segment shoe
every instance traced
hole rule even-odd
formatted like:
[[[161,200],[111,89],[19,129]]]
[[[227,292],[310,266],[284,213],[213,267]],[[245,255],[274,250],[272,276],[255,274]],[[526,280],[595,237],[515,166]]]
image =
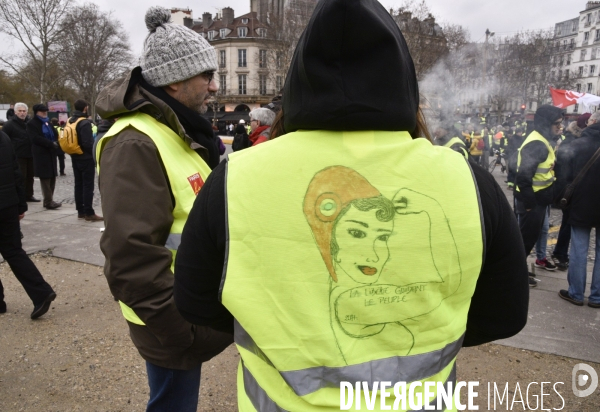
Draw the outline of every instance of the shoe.
[[[93,215],[88,215],[84,217],[85,221],[94,222],[104,221],[104,218],[95,214]]]
[[[4,301],[0,301],[0,314],[6,313],[7,309],[6,303]]]
[[[583,301],[578,301],[572,298],[567,290],[560,290],[558,294],[560,298],[561,298],[577,306],[583,306]]]
[[[83,214],[78,214],[78,219],[85,219],[86,216]]]
[[[28,198],[25,200],[28,202],[41,202],[41,200],[35,198],[35,197],[32,196]]]
[[[588,300],[588,306],[592,308],[600,308],[600,303],[596,303],[590,302]],[[2,313],[1,311],[0,313]]]
[[[528,277],[529,281],[529,287],[532,288],[536,287],[537,285],[537,281],[532,277],[534,276],[530,276]]]
[[[561,271],[567,271],[569,266],[568,262],[564,262],[558,261],[556,264],[557,269]]]
[[[552,271],[556,270],[557,267],[546,258],[542,259],[543,260],[536,259],[535,263],[535,267],[544,268],[545,270]]]
[[[52,210],[53,210],[58,208],[62,206],[62,203],[58,203],[53,201],[44,207],[47,209]]]
[[[43,315],[48,311],[52,301],[54,301],[56,297],[57,296],[55,292],[51,292],[44,300],[43,302],[35,306],[33,311],[31,314],[31,319],[36,319]]]

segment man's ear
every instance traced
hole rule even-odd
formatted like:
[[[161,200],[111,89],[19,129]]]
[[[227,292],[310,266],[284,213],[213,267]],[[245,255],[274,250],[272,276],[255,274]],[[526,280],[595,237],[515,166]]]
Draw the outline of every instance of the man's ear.
[[[172,84],[164,86],[163,87],[163,88],[167,93],[171,95],[177,93],[179,90],[183,82],[177,82]]]

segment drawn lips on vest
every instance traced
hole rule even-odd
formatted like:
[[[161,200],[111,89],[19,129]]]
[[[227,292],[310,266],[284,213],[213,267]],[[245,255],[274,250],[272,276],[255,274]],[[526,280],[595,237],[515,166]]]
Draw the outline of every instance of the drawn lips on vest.
[[[358,267],[361,272],[368,276],[372,276],[376,274],[377,272],[377,268],[366,266],[359,265]]]

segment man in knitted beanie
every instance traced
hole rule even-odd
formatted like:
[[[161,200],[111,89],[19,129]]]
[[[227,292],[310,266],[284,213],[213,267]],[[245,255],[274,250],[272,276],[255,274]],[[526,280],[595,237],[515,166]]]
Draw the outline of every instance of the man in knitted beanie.
[[[150,393],[147,411],[196,411],[198,404],[201,364],[218,354],[233,342],[232,335],[206,327],[193,326],[180,315],[173,301],[174,262],[184,226],[196,197],[211,171],[219,162],[218,142],[209,121],[200,114],[207,110],[207,102],[218,89],[213,76],[218,66],[214,48],[197,33],[186,27],[171,23],[169,10],[153,6],[146,12],[145,21],[149,32],[145,42],[140,64],[125,77],[115,81],[101,91],[96,102],[97,111],[103,119],[117,120],[97,142],[96,155],[102,204],[106,227],[100,243],[106,262],[104,271],[112,294],[119,303],[130,330],[131,339],[146,363]]]

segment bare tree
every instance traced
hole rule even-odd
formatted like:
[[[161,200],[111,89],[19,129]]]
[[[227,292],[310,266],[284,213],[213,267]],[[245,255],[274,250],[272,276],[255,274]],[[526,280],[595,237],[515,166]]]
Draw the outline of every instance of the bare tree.
[[[41,103],[46,100],[48,91],[53,84],[48,78],[48,73],[55,68],[56,60],[52,58],[54,54],[58,39],[61,33],[61,27],[60,23],[63,15],[71,3],[71,0],[0,0],[0,31],[17,41],[24,50],[16,54],[0,56],[0,61],[22,77],[35,91]]]
[[[132,56],[127,36],[118,20],[114,19],[111,12],[101,12],[96,4],[85,4],[87,5],[71,8],[62,19],[63,34],[60,39],[60,62],[64,75],[79,89],[82,98],[91,103],[91,114],[95,116],[95,108],[94,103],[100,90],[130,67],[132,63]]]

